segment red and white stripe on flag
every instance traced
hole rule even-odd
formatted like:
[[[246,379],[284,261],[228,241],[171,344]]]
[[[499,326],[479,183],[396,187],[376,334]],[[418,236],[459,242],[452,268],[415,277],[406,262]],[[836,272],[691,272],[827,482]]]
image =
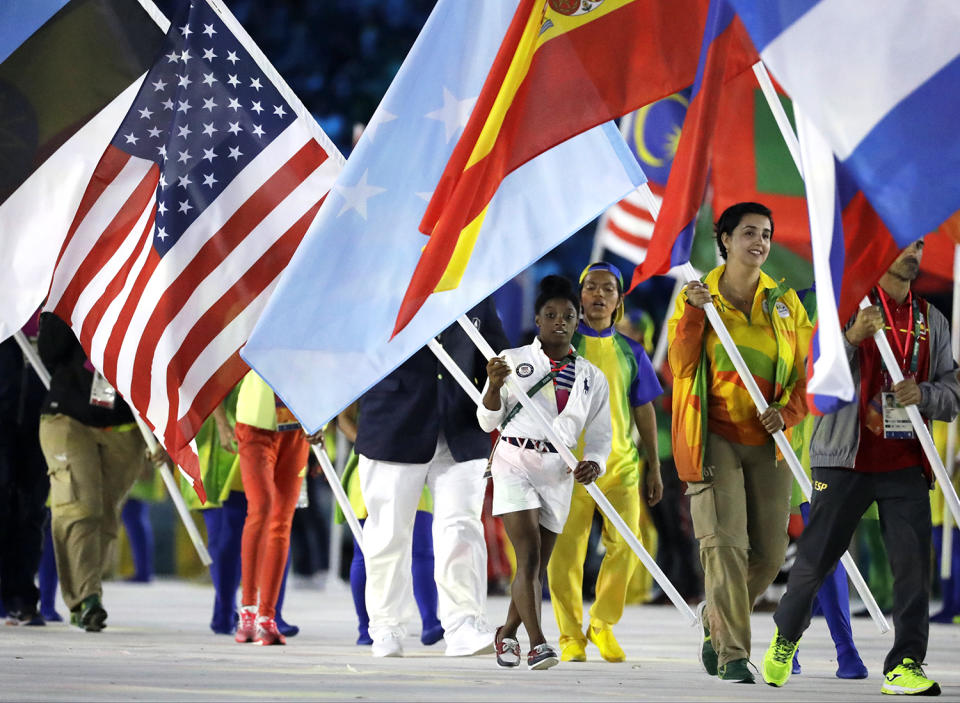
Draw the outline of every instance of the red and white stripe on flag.
[[[607,209],[600,219],[596,235],[598,251],[608,250],[638,265],[645,259],[650,240],[654,230],[654,220],[647,208],[645,199],[635,190],[625,198]],[[660,189],[651,183],[650,187],[658,204],[662,201]]]
[[[189,445],[204,420],[247,370],[239,355],[277,281],[314,218],[343,163],[340,154],[227,9],[214,0],[180,5],[180,19],[172,22],[161,51],[91,177],[58,256],[45,308],[70,324],[92,362],[154,430],[173,459],[192,477],[199,496],[204,497],[197,456]]]
[[[154,245],[159,169],[155,162],[132,156],[111,145],[104,154],[85,193],[59,257],[45,308],[72,325],[93,363],[154,429],[173,458],[195,479],[199,477],[198,459],[188,445],[203,421],[248,369],[238,355],[279,277],[314,218],[341,166],[340,158],[331,158],[299,119],[291,124],[243,169],[161,257]]]

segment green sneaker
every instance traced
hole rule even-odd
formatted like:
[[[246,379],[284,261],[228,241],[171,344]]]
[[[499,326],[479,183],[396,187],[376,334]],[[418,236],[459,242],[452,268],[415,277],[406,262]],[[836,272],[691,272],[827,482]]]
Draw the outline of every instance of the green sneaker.
[[[80,607],[79,626],[88,632],[98,632],[104,629],[106,626],[107,613],[102,605],[99,595],[91,595],[83,600]]]
[[[706,601],[699,603],[696,611],[697,617],[697,623],[700,629],[700,638],[698,641],[698,659],[704,670],[709,676],[717,676],[718,672],[717,663],[718,659],[717,654],[712,644],[709,628],[705,619],[705,613]]]
[[[939,684],[927,678],[920,664],[910,658],[904,658],[901,664],[885,674],[881,692],[885,694],[898,695],[913,695],[936,696],[940,695],[941,691]]]
[[[720,680],[733,683],[755,684],[755,679],[754,674],[750,671],[748,659],[744,658],[731,661],[718,667],[718,675]]]
[[[788,680],[792,672],[793,658],[798,646],[799,641],[791,641],[781,636],[776,628],[773,639],[762,661],[761,670],[763,678],[767,684],[778,687],[783,686]]]

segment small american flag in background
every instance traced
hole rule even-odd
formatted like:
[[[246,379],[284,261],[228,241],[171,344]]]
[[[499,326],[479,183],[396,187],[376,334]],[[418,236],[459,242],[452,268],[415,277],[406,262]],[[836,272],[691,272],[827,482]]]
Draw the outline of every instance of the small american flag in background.
[[[602,258],[602,250],[609,250],[636,265],[644,260],[654,228],[654,220],[647,208],[646,200],[635,190],[625,198],[607,209],[601,217],[595,236],[595,254],[591,260],[595,261]],[[647,182],[658,203],[662,201],[662,188],[651,182]]]
[[[170,26],[161,56],[147,75],[132,106],[93,175],[58,258],[46,307],[72,326],[93,363],[152,426],[171,455],[194,479],[202,498],[197,459],[188,444],[211,411],[248,369],[237,353],[246,340],[279,277],[314,218],[343,163],[342,157],[225,7],[197,0]]]

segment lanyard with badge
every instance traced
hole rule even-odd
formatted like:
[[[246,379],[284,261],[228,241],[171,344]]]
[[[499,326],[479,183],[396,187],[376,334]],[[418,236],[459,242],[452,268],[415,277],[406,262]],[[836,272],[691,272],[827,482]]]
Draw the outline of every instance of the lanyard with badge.
[[[878,296],[882,306],[885,320],[893,337],[893,347],[901,361],[901,369],[905,378],[916,378],[919,362],[919,348],[922,325],[919,302],[912,295],[912,290],[908,295],[908,303],[911,307],[910,328],[906,330],[898,330],[888,304],[886,295],[882,289],[877,288]],[[896,401],[894,392],[890,390],[892,383],[888,370],[884,367],[881,372],[882,380],[880,399],[883,416],[883,439],[914,439],[915,434],[906,408]],[[901,344],[900,332],[905,333]],[[911,350],[911,335],[914,341]]]
[[[275,403],[275,408],[277,424],[277,431],[282,432],[296,430],[300,428],[300,423],[294,415],[276,395],[274,395]]]

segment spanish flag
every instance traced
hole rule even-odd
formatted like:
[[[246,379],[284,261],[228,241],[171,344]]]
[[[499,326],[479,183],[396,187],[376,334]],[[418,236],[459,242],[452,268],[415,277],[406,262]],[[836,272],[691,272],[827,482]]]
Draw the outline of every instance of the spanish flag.
[[[693,83],[699,56],[699,40],[705,28],[707,2],[701,0],[522,0],[508,29],[470,119],[451,156],[430,201],[419,229],[430,237],[408,287],[397,318],[394,335],[405,326],[432,292],[456,287],[467,264],[490,201],[503,179],[521,165],[577,134],[671,94]],[[575,197],[576,171],[570,173],[571,197]]]

